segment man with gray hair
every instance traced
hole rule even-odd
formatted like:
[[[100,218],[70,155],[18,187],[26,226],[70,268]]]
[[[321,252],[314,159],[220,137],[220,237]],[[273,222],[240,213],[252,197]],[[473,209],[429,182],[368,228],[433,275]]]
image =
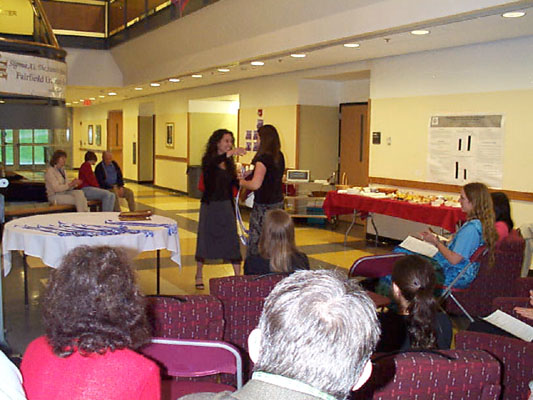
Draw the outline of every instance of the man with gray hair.
[[[374,350],[380,334],[374,303],[356,282],[332,271],[298,271],[281,281],[267,297],[258,327],[250,335],[248,344],[250,357],[255,363],[252,379],[237,392],[191,394],[181,398],[189,400],[265,400],[288,399],[292,400],[345,399],[352,390],[356,390],[363,385],[370,376],[372,370],[370,356]]]

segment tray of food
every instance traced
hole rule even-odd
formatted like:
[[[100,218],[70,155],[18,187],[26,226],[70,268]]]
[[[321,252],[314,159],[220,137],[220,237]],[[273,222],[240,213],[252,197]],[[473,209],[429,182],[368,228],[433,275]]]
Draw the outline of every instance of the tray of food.
[[[139,210],[141,211],[137,211],[121,212],[119,215],[119,220],[124,221],[133,221],[146,220],[150,220],[152,215],[152,211],[150,210]]]

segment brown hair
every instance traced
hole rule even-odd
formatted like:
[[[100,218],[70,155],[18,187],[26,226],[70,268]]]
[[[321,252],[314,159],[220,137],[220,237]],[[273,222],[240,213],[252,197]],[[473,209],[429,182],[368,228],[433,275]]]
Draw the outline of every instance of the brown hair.
[[[64,157],[66,158],[67,156],[66,152],[62,150],[56,150],[53,154],[49,162],[52,167],[55,167],[59,159],[59,158]]]
[[[124,250],[105,246],[80,246],[70,251],[63,259],[59,268],[51,272],[49,283],[43,301],[43,322],[47,338],[55,354],[61,357],[69,356],[76,350],[84,356],[94,353],[102,354],[109,350],[139,347],[149,339],[149,326],[146,318],[143,299],[135,282],[135,275],[129,264],[129,260]]]
[[[467,184],[462,188],[467,198],[472,203],[472,209],[468,216],[469,219],[479,219],[482,226],[482,238],[489,250],[489,264],[492,266],[494,262],[494,247],[498,239],[498,235],[495,228],[495,217],[493,204],[491,196],[486,185],[478,182],[476,182]]]
[[[85,153],[84,160],[87,161],[97,161],[97,157],[95,153],[92,151],[88,151]]]
[[[417,255],[408,255],[401,258],[395,263],[392,274],[392,281],[398,288],[408,304],[407,312],[408,314],[408,332],[411,343],[411,347],[415,349],[429,349],[437,347],[436,336],[433,326],[433,322],[436,314],[437,305],[433,294],[436,281],[434,269],[429,262]]]
[[[270,260],[270,268],[272,272],[282,273],[293,272],[291,269],[291,256],[298,251],[295,244],[294,224],[289,214],[282,210],[277,209],[266,212],[264,224],[259,243],[259,252],[262,257]]]
[[[281,145],[280,142],[279,135],[275,127],[269,124],[261,126],[258,130],[258,134],[260,138],[260,145],[256,157],[263,154],[268,154],[272,156],[275,162],[279,162]]]

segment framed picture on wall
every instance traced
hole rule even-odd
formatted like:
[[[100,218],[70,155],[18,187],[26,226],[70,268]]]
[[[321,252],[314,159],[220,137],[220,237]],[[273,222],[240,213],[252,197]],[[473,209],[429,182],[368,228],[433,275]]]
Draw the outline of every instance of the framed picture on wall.
[[[96,125],[95,128],[95,143],[97,146],[101,146],[101,125]]]
[[[91,145],[93,144],[93,125],[88,125],[88,144]]]
[[[166,147],[173,148],[174,148],[174,123],[166,123]]]

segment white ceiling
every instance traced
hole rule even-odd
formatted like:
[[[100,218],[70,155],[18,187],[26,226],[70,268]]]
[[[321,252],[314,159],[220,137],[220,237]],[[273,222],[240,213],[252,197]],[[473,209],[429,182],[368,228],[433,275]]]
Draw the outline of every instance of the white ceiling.
[[[214,58],[208,68],[193,70],[172,77],[180,78],[180,82],[174,83],[167,81],[172,76],[158,76],[153,79],[162,85],[156,88],[149,86],[150,82],[122,87],[90,87],[68,86],[67,91],[67,102],[79,107],[81,100],[95,98],[93,104],[120,100],[176,90],[256,77],[318,68],[384,57],[507,39],[533,35],[533,1],[514,1],[500,7],[493,7],[466,14],[457,14],[448,18],[440,18],[407,25],[397,26],[381,31],[365,33],[351,37],[310,44],[305,47],[286,49],[282,52],[275,52],[249,58],[237,59],[229,63],[218,64]],[[340,74],[313,74],[311,70],[308,79],[344,81],[369,78],[369,71],[356,71]],[[502,12],[517,9],[526,10],[526,16],[519,18],[502,18]],[[410,31],[417,28],[429,29],[430,34],[422,36],[411,35]],[[360,44],[360,48],[345,48],[342,43],[355,42]],[[291,58],[290,53],[306,53],[306,58]],[[250,61],[259,59],[264,62],[263,66],[251,66]],[[231,70],[225,73],[216,70],[225,66]],[[191,78],[192,72],[201,74],[203,78]],[[110,91],[116,92],[118,96],[107,96]],[[143,91],[137,91],[134,87],[142,87]],[[103,99],[98,95],[105,95]]]

